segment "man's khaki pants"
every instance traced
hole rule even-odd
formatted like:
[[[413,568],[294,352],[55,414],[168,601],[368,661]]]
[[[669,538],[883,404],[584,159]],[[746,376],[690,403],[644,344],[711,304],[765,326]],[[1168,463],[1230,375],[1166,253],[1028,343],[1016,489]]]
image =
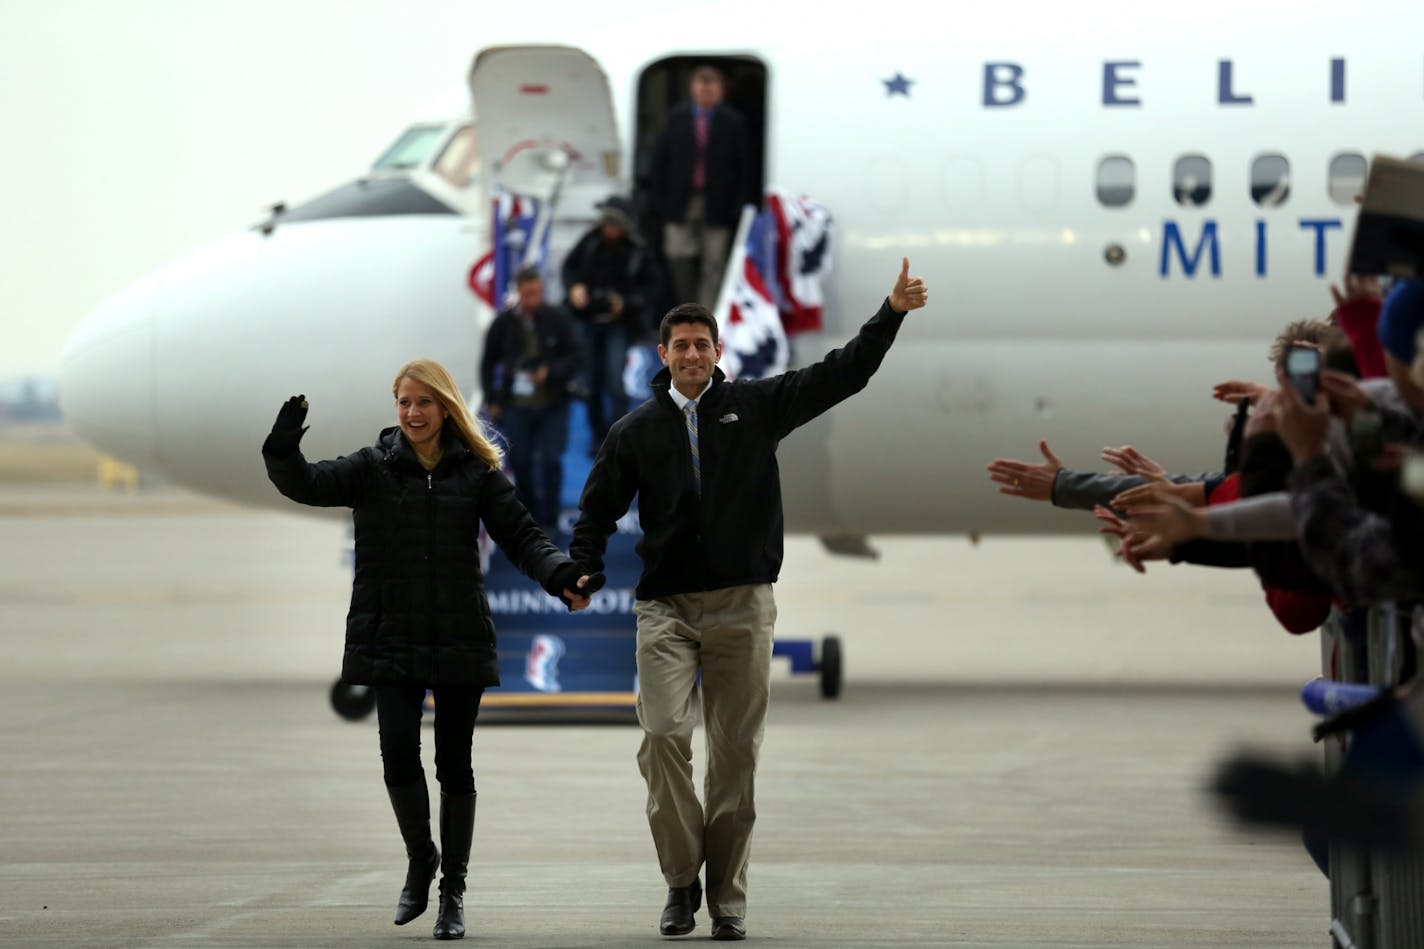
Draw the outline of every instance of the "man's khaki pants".
[[[727,247],[732,235],[731,228],[710,226],[705,223],[705,201],[702,194],[694,194],[689,201],[684,220],[680,222],[669,222],[664,225],[664,254],[667,259],[677,303],[698,302],[710,309],[714,308],[724,277],[727,261]]]
[[[668,886],[690,886],[705,860],[707,905],[712,916],[745,916],[748,862],[755,815],[754,777],[769,699],[771,654],[776,608],[770,583],[636,601],[634,609],[637,620],[638,717],[645,734],[637,759],[648,788],[647,815],[662,871]],[[693,782],[692,735],[697,716],[699,667],[702,715],[706,733],[705,815]]]

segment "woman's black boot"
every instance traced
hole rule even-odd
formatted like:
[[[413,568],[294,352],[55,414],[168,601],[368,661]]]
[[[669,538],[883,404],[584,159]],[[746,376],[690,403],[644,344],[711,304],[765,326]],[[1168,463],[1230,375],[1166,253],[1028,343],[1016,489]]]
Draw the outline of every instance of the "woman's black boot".
[[[440,810],[441,847],[444,849],[438,913],[434,929],[434,938],[444,940],[464,938],[465,930],[463,903],[469,858],[471,849],[477,795],[448,795],[442,792]]]
[[[405,883],[399,898],[394,921],[396,925],[403,925],[420,916],[427,909],[430,886],[440,865],[440,855],[431,836],[428,789],[423,775],[417,781],[405,786],[387,788],[405,846],[409,862]]]

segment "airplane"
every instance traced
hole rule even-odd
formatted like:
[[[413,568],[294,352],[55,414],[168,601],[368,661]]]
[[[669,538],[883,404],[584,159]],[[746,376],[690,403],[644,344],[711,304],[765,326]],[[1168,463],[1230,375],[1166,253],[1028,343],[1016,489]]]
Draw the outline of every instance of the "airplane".
[[[247,504],[291,508],[270,486],[257,450],[282,399],[301,391],[312,405],[306,454],[328,458],[368,444],[393,415],[386,387],[397,365],[418,354],[445,362],[475,404],[481,338],[492,313],[466,286],[471,266],[488,248],[492,188],[540,195],[550,207],[553,256],[596,219],[595,204],[611,193],[636,191],[650,146],[695,65],[711,62],[729,77],[729,98],[750,123],[762,181],[814,197],[834,215],[824,327],[793,338],[793,365],[805,365],[850,337],[886,294],[903,254],[931,286],[931,306],[910,318],[868,389],[791,436],[780,450],[787,530],[821,535],[832,549],[858,553],[871,534],[1053,532],[1087,528],[1087,521],[996,495],[983,467],[995,455],[1029,456],[1044,437],[1071,463],[1091,463],[1101,446],[1132,442],[1174,470],[1203,470],[1221,456],[1226,408],[1210,400],[1211,384],[1227,378],[1270,379],[1267,346],[1285,321],[1329,312],[1328,283],[1342,278],[1354,205],[1371,153],[1416,157],[1424,148],[1418,43],[1424,8],[1376,2],[1351,11],[1356,31],[1284,4],[1205,4],[1153,22],[1114,4],[1066,6],[1034,0],[946,29],[941,6],[910,3],[807,23],[800,5],[722,4],[696,14],[655,6],[599,26],[540,15],[541,24],[492,28],[468,75],[469,111],[409,127],[362,177],[190,253],[110,299],[77,330],[61,358],[61,401],[72,428],[104,451],[183,486]]]

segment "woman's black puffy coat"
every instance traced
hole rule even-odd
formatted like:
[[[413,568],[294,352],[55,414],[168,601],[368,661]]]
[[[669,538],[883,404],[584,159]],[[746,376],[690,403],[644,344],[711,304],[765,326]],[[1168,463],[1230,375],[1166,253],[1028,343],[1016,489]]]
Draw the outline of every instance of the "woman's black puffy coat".
[[[347,628],[342,678],[353,684],[389,683],[499,685],[495,633],[484,588],[478,546],[480,520],[514,565],[553,595],[579,576],[571,560],[549,541],[517,498],[510,480],[480,459],[447,426],[442,459],[431,473],[423,468],[398,427],[383,430],[377,444],[345,457],[311,464],[297,451],[280,458],[263,446],[269,477],[283,495],[306,505],[352,507],[355,527],[355,575]]]

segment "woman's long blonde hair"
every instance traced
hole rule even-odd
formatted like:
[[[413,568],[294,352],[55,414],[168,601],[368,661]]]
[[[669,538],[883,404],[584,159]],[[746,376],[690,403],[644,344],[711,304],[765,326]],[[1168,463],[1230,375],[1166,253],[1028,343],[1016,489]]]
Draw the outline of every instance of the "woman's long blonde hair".
[[[502,451],[486,434],[483,425],[471,413],[452,376],[444,366],[434,360],[422,358],[410,361],[400,368],[392,384],[393,397],[397,392],[402,379],[409,378],[430,388],[448,415],[446,422],[452,425],[471,450],[493,470],[500,470]]]

